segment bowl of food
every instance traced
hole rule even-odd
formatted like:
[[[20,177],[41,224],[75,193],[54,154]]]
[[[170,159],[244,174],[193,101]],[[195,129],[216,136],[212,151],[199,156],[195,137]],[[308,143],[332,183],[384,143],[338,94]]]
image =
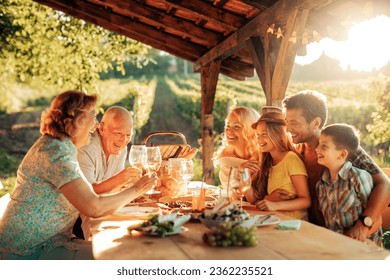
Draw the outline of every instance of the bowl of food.
[[[230,223],[233,225],[238,225],[242,227],[249,228],[253,226],[257,220],[257,216],[252,216],[247,212],[238,206],[234,203],[233,203],[223,208],[217,212],[212,211],[204,211],[199,218],[203,225],[209,228],[217,227],[220,223]]]

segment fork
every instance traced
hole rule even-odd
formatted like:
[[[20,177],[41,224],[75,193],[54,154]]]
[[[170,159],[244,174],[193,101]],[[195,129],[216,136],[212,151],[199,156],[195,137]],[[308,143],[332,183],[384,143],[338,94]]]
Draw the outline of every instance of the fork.
[[[259,224],[263,224],[264,222],[270,218],[271,218],[272,215],[267,215],[263,217],[259,222]]]

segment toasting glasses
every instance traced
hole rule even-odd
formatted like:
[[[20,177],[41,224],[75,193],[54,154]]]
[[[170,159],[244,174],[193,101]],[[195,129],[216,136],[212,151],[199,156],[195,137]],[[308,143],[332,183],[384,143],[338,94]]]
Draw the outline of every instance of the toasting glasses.
[[[147,174],[151,174],[155,172],[160,168],[162,160],[161,154],[160,150],[158,146],[148,147],[144,145],[132,145],[130,150],[129,157],[129,162],[131,166],[143,170],[145,170]],[[148,194],[153,194],[160,193],[159,191],[155,191],[153,186],[153,188],[146,193]]]

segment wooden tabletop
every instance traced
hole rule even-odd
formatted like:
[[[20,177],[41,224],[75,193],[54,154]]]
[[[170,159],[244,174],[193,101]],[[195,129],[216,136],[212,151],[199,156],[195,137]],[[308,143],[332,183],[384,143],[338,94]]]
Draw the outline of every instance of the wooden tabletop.
[[[179,234],[167,236],[163,238],[143,235],[133,231],[131,236],[126,228],[134,224],[139,224],[140,220],[129,217],[111,215],[90,221],[94,258],[101,260],[220,260],[224,259],[233,260],[257,259],[270,260],[282,260],[286,259],[301,260],[338,260],[361,259],[390,259],[390,251],[376,246],[363,243],[326,229],[303,221],[299,230],[277,230],[275,225],[262,226],[257,228],[258,238],[258,244],[253,247],[212,247],[203,242],[202,235],[209,229],[199,222],[189,222],[184,225],[189,230]],[[248,213],[264,214],[265,212],[255,211],[251,208],[247,208]],[[283,214],[274,213],[283,220],[290,219]]]

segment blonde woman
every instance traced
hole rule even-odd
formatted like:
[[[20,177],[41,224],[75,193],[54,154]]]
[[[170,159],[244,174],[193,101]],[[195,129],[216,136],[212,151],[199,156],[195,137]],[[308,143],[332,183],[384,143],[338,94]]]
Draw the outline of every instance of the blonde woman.
[[[257,140],[255,131],[250,126],[259,119],[260,115],[257,111],[252,108],[243,106],[241,107],[237,107],[230,111],[225,120],[225,128],[222,140],[222,144],[216,154],[216,163],[220,165],[219,179],[222,185],[226,188],[227,185],[230,168],[235,167],[247,167],[250,171],[253,178],[255,177],[260,167],[260,154],[259,145]]]
[[[308,187],[307,174],[304,164],[294,147],[290,137],[286,130],[286,122],[283,115],[278,112],[270,112],[262,115],[260,119],[251,127],[257,132],[258,141],[262,154],[261,171],[257,180],[252,185],[252,189],[248,191],[245,195],[248,201],[256,204],[257,208],[264,211],[283,211],[283,213],[297,219],[307,220],[307,208],[310,207],[311,201]],[[283,200],[279,199],[279,191],[281,190],[288,193],[291,199]]]

